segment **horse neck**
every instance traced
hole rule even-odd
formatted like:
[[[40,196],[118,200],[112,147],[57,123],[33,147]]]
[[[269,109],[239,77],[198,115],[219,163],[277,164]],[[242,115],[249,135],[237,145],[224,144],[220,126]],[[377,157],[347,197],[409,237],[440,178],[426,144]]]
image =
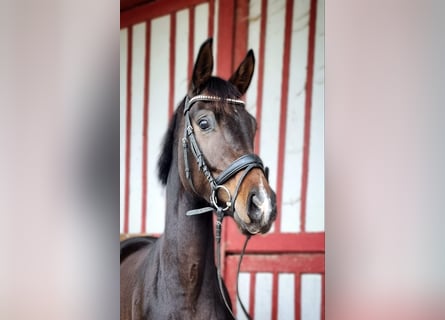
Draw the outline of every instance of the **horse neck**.
[[[167,211],[166,218],[165,235],[172,235],[172,237],[182,244],[186,244],[193,248],[197,246],[204,249],[213,248],[213,245],[209,242],[213,240],[212,214],[208,213],[194,216],[186,216],[187,211],[208,206],[206,202],[187,191],[182,188],[170,188],[170,180],[167,186]],[[181,183],[171,183],[176,186]]]
[[[167,183],[167,205],[166,222],[164,235],[167,247],[164,249],[168,250],[170,255],[178,261],[180,269],[186,272],[197,272],[198,275],[203,275],[206,267],[214,267],[214,247],[212,218],[212,214],[208,213],[195,216],[187,216],[186,212],[192,209],[200,208],[207,205],[202,199],[191,193],[185,190],[180,180],[177,165],[177,159],[174,159]],[[187,266],[191,269],[189,270],[183,267]]]

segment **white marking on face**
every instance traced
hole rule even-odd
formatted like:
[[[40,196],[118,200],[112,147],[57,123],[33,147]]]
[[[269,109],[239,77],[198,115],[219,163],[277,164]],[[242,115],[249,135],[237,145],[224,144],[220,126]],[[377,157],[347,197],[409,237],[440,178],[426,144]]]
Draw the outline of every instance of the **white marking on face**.
[[[268,195],[263,182],[263,177],[261,177],[259,188],[259,191],[263,199],[264,198],[265,199],[260,208],[262,213],[263,213],[262,221],[265,222],[267,222],[269,220],[271,212],[272,212],[271,201],[270,197]]]

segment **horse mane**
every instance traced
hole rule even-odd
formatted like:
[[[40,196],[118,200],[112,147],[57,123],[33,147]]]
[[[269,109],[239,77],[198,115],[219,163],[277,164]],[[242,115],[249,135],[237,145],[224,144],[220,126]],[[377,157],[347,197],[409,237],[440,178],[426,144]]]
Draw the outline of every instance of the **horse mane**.
[[[158,177],[162,185],[166,185],[173,157],[175,136],[176,134],[177,121],[179,114],[184,109],[185,101],[185,97],[177,108],[170,121],[169,126],[164,136],[162,144],[161,153],[158,160]],[[228,98],[233,98],[237,99],[241,97],[241,95],[236,86],[229,82],[217,77],[211,77],[202,91],[206,90],[208,94],[217,96],[223,99]],[[195,92],[196,95],[201,92]]]
[[[175,139],[175,135],[179,110],[183,110],[185,102],[185,97],[177,108],[170,121],[169,126],[165,134],[163,139],[161,151],[158,161],[158,177],[162,185],[166,185],[173,157],[173,148]]]

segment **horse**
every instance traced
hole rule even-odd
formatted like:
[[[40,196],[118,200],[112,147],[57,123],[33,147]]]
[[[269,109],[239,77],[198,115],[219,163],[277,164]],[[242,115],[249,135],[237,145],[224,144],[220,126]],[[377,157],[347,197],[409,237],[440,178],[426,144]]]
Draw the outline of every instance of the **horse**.
[[[158,177],[166,189],[166,219],[164,232],[159,238],[149,237],[131,238],[121,242],[120,289],[120,319],[232,319],[231,303],[220,274],[220,254],[217,249],[215,264],[215,243],[220,244],[222,219],[226,216],[233,218],[241,232],[247,236],[268,232],[276,216],[276,196],[268,182],[266,170],[259,156],[253,153],[254,138],[257,128],[256,120],[246,109],[241,98],[248,89],[253,75],[255,60],[253,50],[249,51],[244,59],[228,81],[212,76],[213,66],[212,39],[208,39],[201,46],[193,68],[192,76],[187,94],[175,110],[164,138],[158,163]],[[216,214],[216,231],[214,236],[212,212]]]

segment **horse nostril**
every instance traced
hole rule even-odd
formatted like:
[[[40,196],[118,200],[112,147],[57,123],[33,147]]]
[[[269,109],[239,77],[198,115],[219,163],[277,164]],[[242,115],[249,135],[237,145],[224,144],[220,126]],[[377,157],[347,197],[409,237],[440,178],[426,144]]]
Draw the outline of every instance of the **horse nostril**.
[[[259,197],[255,194],[254,194],[251,199],[252,203],[258,208],[261,208],[263,204],[264,201],[261,201]]]
[[[252,191],[251,191],[248,202],[248,209],[249,207],[248,214],[249,218],[253,221],[259,221],[263,212],[263,208],[265,199],[264,198],[260,192]]]

